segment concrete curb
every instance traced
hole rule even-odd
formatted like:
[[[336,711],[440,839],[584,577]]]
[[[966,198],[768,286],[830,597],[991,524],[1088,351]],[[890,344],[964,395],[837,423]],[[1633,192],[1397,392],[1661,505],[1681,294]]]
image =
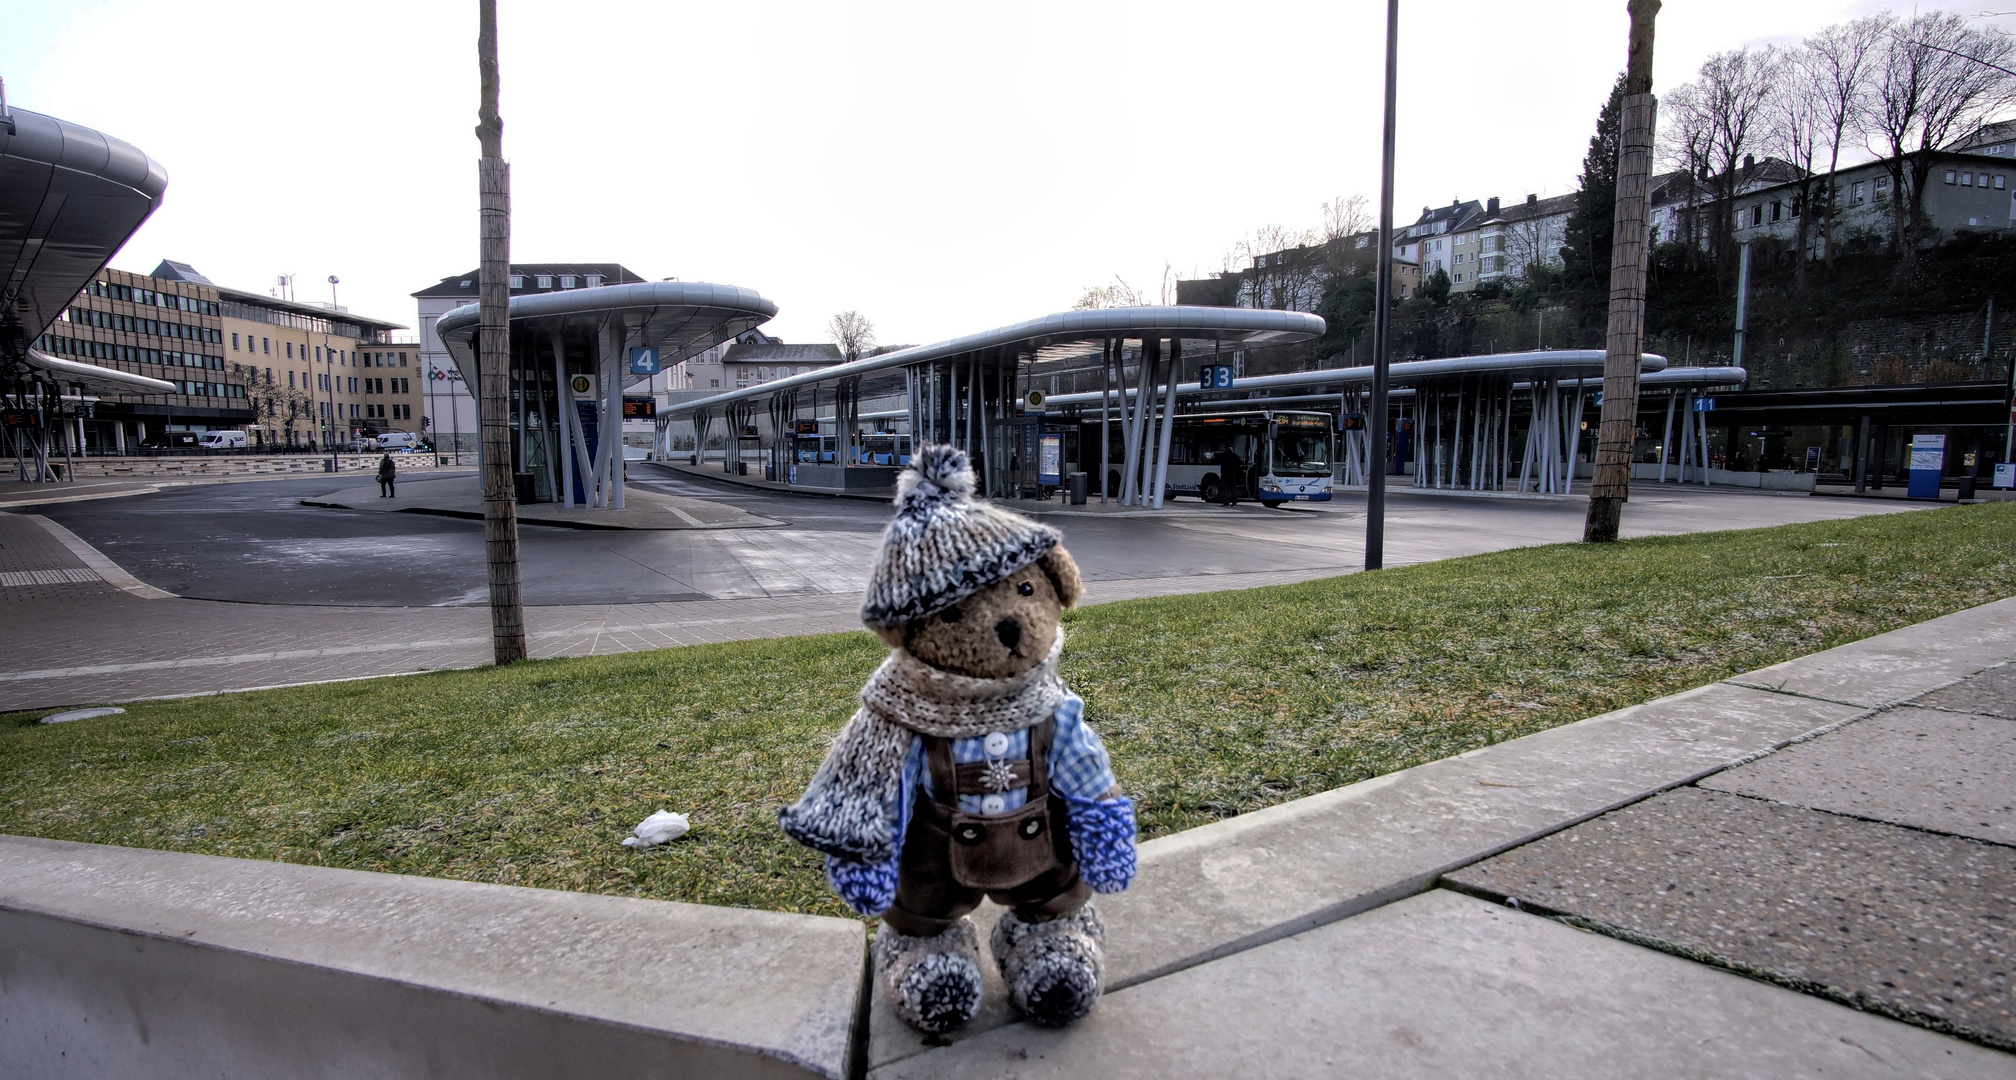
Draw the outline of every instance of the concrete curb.
[[[108,583],[136,596],[147,599],[177,599],[178,595],[147,584],[135,578],[104,554],[63,526],[43,516],[35,514],[22,515],[48,532],[86,565]]]
[[[855,921],[15,837],[0,837],[0,1054],[12,1076],[100,1078],[347,1075],[500,1078],[694,1075],[843,1077],[849,1073],[864,957],[863,926]]]

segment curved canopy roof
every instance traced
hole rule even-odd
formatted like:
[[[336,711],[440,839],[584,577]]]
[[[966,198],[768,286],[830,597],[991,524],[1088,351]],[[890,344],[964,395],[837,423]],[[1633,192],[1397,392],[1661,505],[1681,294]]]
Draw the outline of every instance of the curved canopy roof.
[[[26,365],[61,388],[80,386],[96,393],[125,394],[162,394],[179,392],[174,383],[120,370],[59,358],[31,348],[26,353]]]
[[[1456,377],[1487,374],[1530,380],[1536,378],[1576,379],[1602,375],[1606,353],[1601,349],[1532,351],[1398,362],[1390,365],[1389,378],[1396,387]],[[1179,397],[1211,393],[1238,400],[1241,393],[1261,390],[1302,389],[1323,386],[1341,387],[1370,383],[1374,369],[1369,365],[1238,378],[1231,391],[1202,389],[1194,383],[1177,385]],[[1051,396],[1048,400],[1050,407],[1097,404],[1103,395],[1089,392]],[[1667,358],[1656,354],[1641,354],[1641,372],[1650,373],[1666,370]]]
[[[732,286],[684,282],[638,282],[512,297],[508,305],[513,331],[597,334],[608,328],[623,331],[626,344],[658,347],[662,366],[668,367],[764,323],[777,314],[777,304],[750,290]],[[452,309],[438,318],[434,328],[470,386],[475,386],[474,342],[479,320],[479,305],[469,304]],[[642,375],[628,381],[644,381]]]
[[[26,361],[27,345],[47,329],[157,206],[168,182],[165,170],[132,145],[79,125],[30,111],[12,110],[11,125],[0,121],[0,360]],[[76,367],[97,369],[95,365],[61,361]]]
[[[737,400],[860,377],[864,395],[899,389],[903,367],[931,362],[956,361],[996,368],[1032,354],[1048,360],[1055,354],[1096,354],[1097,343],[1112,338],[1168,337],[1249,346],[1290,343],[1312,339],[1324,333],[1324,320],[1312,314],[1288,311],[1200,306],[1162,306],[1068,311],[928,345],[915,346],[672,406],[669,413],[683,414]]]

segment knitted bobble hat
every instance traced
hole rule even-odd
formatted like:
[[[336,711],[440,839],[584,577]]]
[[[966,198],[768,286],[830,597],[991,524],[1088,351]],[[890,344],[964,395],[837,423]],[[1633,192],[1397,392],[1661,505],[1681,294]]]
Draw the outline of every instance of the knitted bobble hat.
[[[860,617],[870,626],[895,627],[952,605],[1043,557],[1062,540],[1055,529],[972,499],[975,479],[966,453],[946,444],[920,447],[898,482],[895,516],[887,528],[871,574]]]

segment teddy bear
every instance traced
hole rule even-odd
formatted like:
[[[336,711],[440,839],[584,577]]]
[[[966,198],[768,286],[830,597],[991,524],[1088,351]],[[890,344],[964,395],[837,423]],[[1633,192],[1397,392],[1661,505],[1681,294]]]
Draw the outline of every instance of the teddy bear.
[[[860,617],[892,651],[860,692],[861,706],[833,742],[803,797],[778,815],[787,836],[824,854],[829,885],[855,912],[881,917],[871,954],[885,997],[908,1024],[931,1034],[956,1029],[977,1014],[983,992],[977,932],[969,915],[985,896],[1006,907],[989,942],[1012,1006],[1036,1025],[1063,1026],[1088,1014],[1100,996],[1105,930],[1090,896],[1124,890],[1135,875],[1135,809],[1114,778],[1105,748],[1056,670],[1064,639],[1059,617],[1083,592],[1078,569],[1053,528],[972,498],[974,479],[966,453],[949,446],[925,446],[899,478],[894,514],[872,568]]]

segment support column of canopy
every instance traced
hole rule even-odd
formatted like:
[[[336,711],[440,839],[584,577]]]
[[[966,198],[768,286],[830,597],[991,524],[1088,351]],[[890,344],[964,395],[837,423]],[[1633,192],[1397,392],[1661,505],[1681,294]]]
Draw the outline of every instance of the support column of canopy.
[[[1109,495],[1108,476],[1110,472],[1110,416],[1112,391],[1115,380],[1113,368],[1113,359],[1117,352],[1115,339],[1102,339],[1102,393],[1099,430],[1100,454],[1100,470],[1098,477],[1101,505],[1107,504]]]
[[[1155,474],[1152,490],[1152,508],[1159,509],[1163,508],[1167,481],[1168,466],[1172,448],[1173,423],[1175,416],[1178,376],[1181,366],[1182,340],[1179,336],[1170,338],[1169,358],[1164,371],[1165,392],[1159,434],[1159,448],[1157,452]]]
[[[548,335],[554,352],[554,365],[562,440],[569,450],[565,457],[572,468],[562,468],[563,505],[586,505],[592,469],[566,364],[564,335],[557,328]]]

